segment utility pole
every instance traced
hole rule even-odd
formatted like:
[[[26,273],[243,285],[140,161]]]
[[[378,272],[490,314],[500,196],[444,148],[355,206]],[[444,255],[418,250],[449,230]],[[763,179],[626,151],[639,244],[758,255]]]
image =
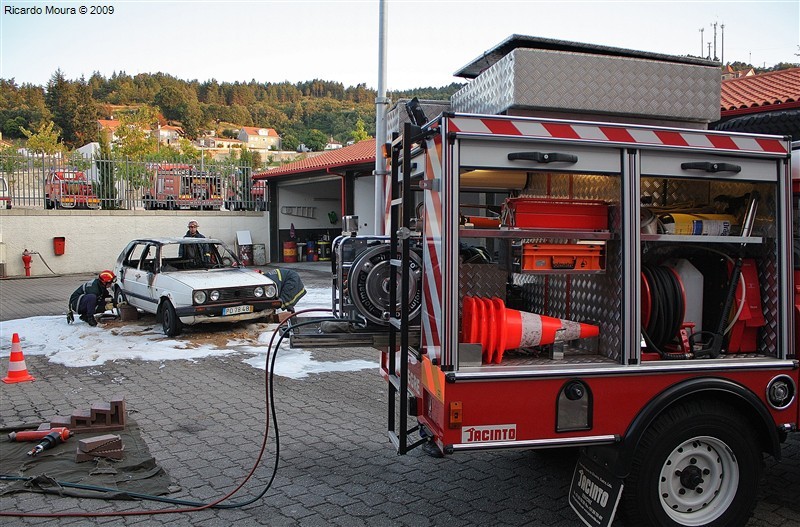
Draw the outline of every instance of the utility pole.
[[[707,58],[710,59],[711,59],[711,42],[709,42],[707,43],[708,49],[708,54]]]
[[[721,26],[721,61],[723,65],[725,65],[724,56],[724,30],[725,26],[723,23]]]
[[[700,28],[699,30],[701,37],[700,57],[702,58],[703,54],[704,40],[703,36],[704,30],[704,28]]]
[[[714,46],[714,51],[713,60],[716,61],[718,60],[717,55],[717,22],[716,22],[712,24],[712,25],[714,29],[714,38],[713,42]]]

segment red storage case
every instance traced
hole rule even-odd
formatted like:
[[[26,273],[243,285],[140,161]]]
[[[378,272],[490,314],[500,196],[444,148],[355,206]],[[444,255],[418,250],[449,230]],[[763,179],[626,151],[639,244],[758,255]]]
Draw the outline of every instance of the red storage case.
[[[588,200],[534,198],[507,198],[504,206],[503,217],[505,226],[524,228],[541,228],[571,230],[608,230],[608,206],[604,201]]]
[[[603,270],[603,264],[601,260],[603,246],[599,245],[575,244],[541,244],[523,243],[522,250],[521,270],[526,271],[551,270],[567,270],[586,271]]]

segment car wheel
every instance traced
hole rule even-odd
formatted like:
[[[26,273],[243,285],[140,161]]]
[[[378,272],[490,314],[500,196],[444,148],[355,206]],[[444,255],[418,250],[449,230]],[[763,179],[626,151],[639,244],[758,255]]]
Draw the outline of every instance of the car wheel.
[[[630,474],[626,481],[622,506],[630,525],[693,526],[720,527],[744,526],[754,509],[763,460],[752,425],[735,408],[719,402],[699,400],[676,407],[658,419],[643,436],[633,458]]]
[[[159,309],[163,332],[166,336],[171,337],[177,336],[182,331],[182,324],[177,316],[174,307],[170,300],[163,300]]]
[[[119,286],[115,287],[114,299],[117,306],[127,303],[127,299],[125,294]]]

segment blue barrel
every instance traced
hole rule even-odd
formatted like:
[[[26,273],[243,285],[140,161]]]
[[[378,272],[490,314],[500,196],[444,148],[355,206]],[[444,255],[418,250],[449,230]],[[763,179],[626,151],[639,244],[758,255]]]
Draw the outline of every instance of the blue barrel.
[[[306,251],[306,260],[309,261],[314,261],[314,254],[316,254],[315,241],[311,240],[308,240],[306,246],[307,250]]]

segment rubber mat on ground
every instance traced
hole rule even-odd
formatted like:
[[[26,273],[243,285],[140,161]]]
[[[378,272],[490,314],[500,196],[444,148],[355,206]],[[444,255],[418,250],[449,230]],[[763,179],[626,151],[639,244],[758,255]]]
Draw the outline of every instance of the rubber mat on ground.
[[[131,494],[163,495],[169,493],[170,478],[164,469],[156,463],[141,435],[136,423],[129,418],[125,429],[120,431],[76,434],[63,443],[33,456],[26,455],[38,442],[10,442],[5,432],[0,440],[0,474],[27,478],[19,481],[0,481],[0,495],[21,492],[40,492],[75,497],[85,497],[105,499],[136,499]],[[116,460],[96,457],[86,462],[76,462],[76,453],[79,440],[109,434],[120,435],[124,449],[122,460]],[[103,487],[112,490],[107,492],[86,488],[78,488],[63,485],[64,482],[81,486]]]

